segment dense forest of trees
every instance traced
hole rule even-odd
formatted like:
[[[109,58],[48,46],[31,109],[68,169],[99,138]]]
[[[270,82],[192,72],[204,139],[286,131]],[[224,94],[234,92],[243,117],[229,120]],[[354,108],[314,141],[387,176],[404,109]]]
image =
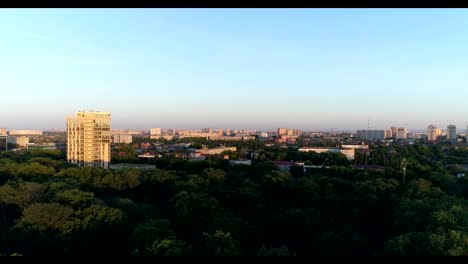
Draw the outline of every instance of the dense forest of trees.
[[[121,255],[144,256],[221,255],[295,256],[308,255],[468,255],[468,178],[458,177],[450,164],[465,163],[468,157],[468,150],[449,147],[409,145],[391,148],[374,148],[370,157],[360,158],[369,164],[379,164],[385,167],[385,171],[355,170],[349,161],[338,155],[302,153],[292,150],[263,150],[253,165],[230,166],[228,162],[218,159],[195,162],[176,160],[161,160],[156,170],[142,171],[135,169],[109,170],[88,167],[80,168],[66,164],[63,152],[42,150],[0,153],[0,255]],[[320,168],[301,173],[295,167],[291,172],[281,172],[269,160],[291,160],[327,164],[330,168]],[[402,182],[399,161],[403,157],[408,161],[406,183]]]

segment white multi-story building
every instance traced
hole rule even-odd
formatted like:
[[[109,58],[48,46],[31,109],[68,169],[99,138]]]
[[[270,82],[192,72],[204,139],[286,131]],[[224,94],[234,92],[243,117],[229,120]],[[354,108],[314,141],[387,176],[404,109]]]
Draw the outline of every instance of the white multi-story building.
[[[7,136],[7,132],[6,128],[0,128],[0,136]]]
[[[68,162],[82,166],[91,166],[108,168],[111,158],[111,115],[109,112],[79,111],[72,117],[67,117],[67,158]]]

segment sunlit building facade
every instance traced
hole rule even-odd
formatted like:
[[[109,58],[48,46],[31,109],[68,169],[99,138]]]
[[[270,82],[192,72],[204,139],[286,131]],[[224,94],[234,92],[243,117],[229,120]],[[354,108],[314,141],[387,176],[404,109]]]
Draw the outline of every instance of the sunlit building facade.
[[[67,159],[69,163],[76,164],[80,166],[90,166],[108,168],[111,158],[111,114],[108,112],[80,111],[75,114],[75,117],[67,117]]]

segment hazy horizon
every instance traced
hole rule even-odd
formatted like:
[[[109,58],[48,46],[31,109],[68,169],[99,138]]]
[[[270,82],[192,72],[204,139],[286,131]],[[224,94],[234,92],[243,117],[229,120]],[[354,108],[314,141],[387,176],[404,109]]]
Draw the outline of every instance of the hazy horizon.
[[[65,128],[65,118],[82,109],[92,109],[111,112],[113,128],[147,129],[155,127],[198,129],[203,127],[269,130],[284,127],[312,130],[336,131],[366,129],[370,120],[370,129],[386,129],[392,126],[402,126],[412,130],[425,130],[430,123],[444,129],[450,124],[455,124],[459,132],[466,132],[468,111],[465,101],[468,96],[466,73],[468,69],[468,10],[458,9],[1,9],[0,14],[0,61],[2,96],[0,107],[0,126],[9,129],[36,129],[47,130]]]

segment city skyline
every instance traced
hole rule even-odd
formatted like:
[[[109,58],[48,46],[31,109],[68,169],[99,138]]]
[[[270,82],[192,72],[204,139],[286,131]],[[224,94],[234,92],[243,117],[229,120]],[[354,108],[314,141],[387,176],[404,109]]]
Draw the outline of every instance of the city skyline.
[[[0,11],[0,69],[3,74],[0,83],[6,96],[0,105],[0,126],[9,129],[65,129],[65,115],[84,109],[112,112],[114,128],[148,129],[152,127],[166,127],[197,129],[205,127],[267,130],[286,127],[308,130],[354,131],[367,128],[370,119],[370,129],[385,129],[392,126],[405,127],[410,130],[427,130],[428,125],[434,124],[443,129],[453,123],[461,133],[468,123],[467,110],[464,101],[468,94],[466,77],[468,45],[468,10],[445,9],[215,9],[4,9]]]

